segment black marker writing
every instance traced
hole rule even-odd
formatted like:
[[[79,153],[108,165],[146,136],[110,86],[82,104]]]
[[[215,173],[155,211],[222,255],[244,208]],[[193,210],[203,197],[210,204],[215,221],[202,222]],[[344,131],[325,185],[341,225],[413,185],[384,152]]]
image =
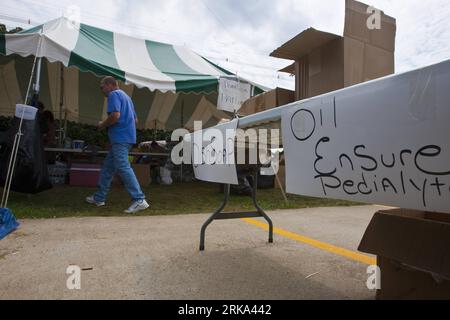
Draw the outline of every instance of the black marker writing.
[[[329,159],[328,150],[333,150],[333,145],[330,137],[321,137],[315,145],[315,158],[314,165],[315,179],[320,179],[324,195],[328,195],[328,190],[334,190],[339,189],[347,195],[354,196],[359,194],[367,196],[377,193],[382,193],[396,195],[401,194],[406,195],[410,192],[419,192],[423,206],[427,208],[427,197],[434,195],[434,197],[449,196],[442,191],[450,190],[447,186],[449,184],[439,178],[441,176],[450,176],[450,172],[432,169],[430,164],[433,160],[437,161],[442,152],[439,146],[430,145],[419,149],[415,152],[409,149],[403,149],[399,152],[387,153],[388,157],[384,154],[373,154],[368,147],[362,144],[354,147],[352,153],[341,153],[335,160],[337,165],[333,166]],[[423,178],[416,173],[412,175],[403,168],[410,167],[423,175]],[[384,169],[386,173],[380,176],[378,169]],[[360,178],[349,179],[348,175],[353,177],[360,173]]]

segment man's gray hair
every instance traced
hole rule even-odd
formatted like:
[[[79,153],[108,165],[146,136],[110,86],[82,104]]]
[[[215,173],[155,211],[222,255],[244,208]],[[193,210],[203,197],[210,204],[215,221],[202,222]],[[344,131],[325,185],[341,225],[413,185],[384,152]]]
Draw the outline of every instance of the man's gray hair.
[[[101,85],[108,84],[113,85],[117,87],[118,86],[118,82],[117,81],[114,77],[110,76],[108,76],[104,77],[101,81]]]

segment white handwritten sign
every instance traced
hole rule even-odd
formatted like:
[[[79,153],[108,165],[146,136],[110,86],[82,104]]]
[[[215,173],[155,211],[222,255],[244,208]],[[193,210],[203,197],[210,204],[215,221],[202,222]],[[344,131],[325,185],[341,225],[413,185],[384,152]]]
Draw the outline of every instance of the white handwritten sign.
[[[286,186],[289,193],[319,197],[352,200],[370,203],[397,206],[403,208],[450,213],[450,60],[442,63],[418,70],[370,82],[304,101],[287,108],[282,114],[282,128],[286,162]]]
[[[237,79],[219,78],[219,86],[218,101],[217,108],[221,110],[232,112],[236,111],[240,109],[244,101],[248,100],[251,95],[251,85],[248,83],[242,82]]]
[[[231,121],[208,129],[200,130],[185,136],[185,140],[184,149],[190,144],[192,161],[195,177],[200,180],[219,183],[230,184],[238,184],[234,152],[236,131],[238,120],[236,119]]]

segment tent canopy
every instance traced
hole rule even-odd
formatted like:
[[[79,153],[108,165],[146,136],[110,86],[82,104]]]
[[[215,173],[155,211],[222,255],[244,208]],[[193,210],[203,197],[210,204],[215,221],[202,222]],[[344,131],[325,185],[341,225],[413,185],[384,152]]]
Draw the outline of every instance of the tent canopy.
[[[74,22],[63,17],[25,31],[15,34],[0,35],[0,53],[5,55],[18,54],[24,57],[32,55],[46,58],[51,62],[59,61],[66,67],[74,66],[82,71],[89,71],[98,76],[111,75],[127,84],[133,84],[139,88],[146,87],[152,91],[157,90],[162,91],[208,93],[217,91],[218,79],[222,77],[228,77],[233,74],[217,66],[185,47],[136,38],[105,30],[84,24]]]
[[[50,62],[46,59],[42,60],[39,100],[43,102],[47,110],[51,111],[57,119],[73,121],[86,124],[95,125],[107,116],[106,111],[106,99],[99,88],[100,78],[90,72],[83,72],[75,67],[64,67],[61,62]],[[118,85],[132,98],[139,121],[138,128],[158,129],[170,131],[177,128],[184,127],[192,131],[194,120],[203,121],[205,127],[217,124],[221,119],[230,117],[224,112],[217,109],[218,92],[198,94],[168,91],[164,92],[157,90],[151,91],[147,88],[139,88],[134,85],[125,85],[121,80]],[[24,101],[34,58],[30,56],[25,58],[17,55],[4,56],[0,55],[0,116],[13,116],[15,112],[15,105]]]
[[[172,45],[130,37],[82,24],[74,24],[66,18],[60,18],[17,34],[0,34],[0,115],[13,115],[15,104],[23,102],[32,67],[33,56],[46,57],[42,64],[40,87],[40,100],[55,114],[56,118],[91,124],[95,124],[106,115],[106,102],[99,89],[99,76],[111,75],[120,80],[120,87],[132,97],[139,119],[139,127],[169,130],[181,127],[192,129],[194,120],[202,120],[206,126],[214,125],[228,114],[217,109],[218,83],[221,77],[235,77],[232,73],[217,66],[185,47]],[[252,84],[252,96],[264,90]]]

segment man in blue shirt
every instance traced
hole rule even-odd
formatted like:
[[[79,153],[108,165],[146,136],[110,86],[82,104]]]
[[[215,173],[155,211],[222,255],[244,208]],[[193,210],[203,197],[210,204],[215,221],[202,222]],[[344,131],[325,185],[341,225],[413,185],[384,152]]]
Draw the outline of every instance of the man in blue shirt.
[[[112,77],[104,77],[101,82],[100,87],[104,95],[108,98],[107,105],[107,111],[108,115],[107,119],[98,124],[99,129],[107,129],[111,147],[111,149],[104,161],[100,175],[97,192],[93,195],[86,198],[86,201],[97,206],[104,206],[111,182],[115,173],[119,174],[125,187],[132,199],[132,205],[124,212],[133,213],[146,209],[150,206],[147,202],[129,162],[128,155],[131,148],[136,142],[136,128],[137,118],[132,101],[128,95],[123,91],[119,89],[117,81]]]

